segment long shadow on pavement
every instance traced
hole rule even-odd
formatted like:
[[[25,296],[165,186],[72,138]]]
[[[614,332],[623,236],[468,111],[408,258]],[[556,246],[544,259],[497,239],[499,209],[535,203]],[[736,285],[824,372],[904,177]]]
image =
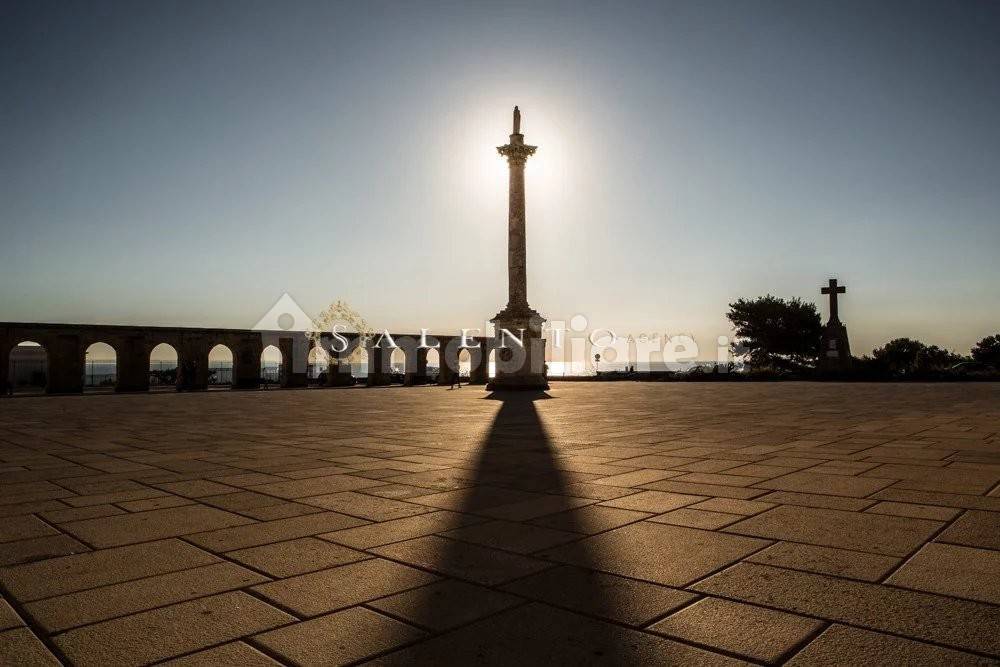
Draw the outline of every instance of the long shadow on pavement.
[[[560,467],[556,449],[542,422],[535,403],[551,398],[545,393],[493,393],[487,399],[503,401],[471,465],[471,486],[460,493],[455,511],[475,516],[475,523],[444,532],[446,536],[422,538],[419,559],[403,551],[394,555],[446,576],[449,580],[413,591],[420,596],[409,605],[422,625],[445,633],[376,660],[381,664],[474,664],[617,665],[662,662],[663,640],[627,627],[644,623],[640,601],[646,593],[659,594],[659,587],[597,572],[601,554],[594,553],[584,535],[601,531],[577,509],[599,500],[574,496],[572,474]],[[554,548],[555,560],[531,556]]]

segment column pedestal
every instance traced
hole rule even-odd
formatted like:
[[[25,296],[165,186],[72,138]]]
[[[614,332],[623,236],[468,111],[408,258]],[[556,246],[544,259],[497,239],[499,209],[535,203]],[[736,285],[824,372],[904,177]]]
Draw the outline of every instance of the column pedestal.
[[[493,345],[496,352],[495,359],[495,376],[487,385],[487,390],[516,390],[539,391],[548,389],[544,357],[545,343],[541,336],[542,317],[529,307],[514,309],[509,307],[490,320],[496,328],[496,338]],[[518,343],[517,336],[523,345]]]

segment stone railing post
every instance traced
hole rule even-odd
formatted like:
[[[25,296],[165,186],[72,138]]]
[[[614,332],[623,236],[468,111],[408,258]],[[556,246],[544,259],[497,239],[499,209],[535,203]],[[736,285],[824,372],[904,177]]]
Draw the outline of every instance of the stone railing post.
[[[451,337],[439,337],[438,338],[440,345],[438,349],[440,369],[437,385],[448,385],[452,384],[452,376],[459,374],[458,357],[459,351],[457,347],[459,343],[459,339]]]
[[[198,391],[207,390],[209,376],[207,343],[200,337],[186,337],[181,343],[177,351],[178,355],[178,378],[177,387],[178,391]]]
[[[0,396],[4,396],[8,395],[8,383],[12,382],[8,375],[10,355],[13,343],[8,332],[4,329],[0,329]]]
[[[117,378],[115,390],[121,392],[148,391],[149,387],[149,351],[145,335],[127,335],[118,339],[116,347],[116,370]]]
[[[310,340],[303,334],[296,334],[292,336],[279,338],[278,346],[281,353],[281,374],[280,383],[283,388],[293,388],[306,387],[308,383],[308,358],[309,348],[307,344]]]
[[[479,347],[474,349],[469,349],[470,357],[470,384],[487,384],[489,377],[489,354],[488,339],[482,338],[476,338],[474,342],[478,343]]]
[[[385,343],[376,338],[367,344],[368,364],[367,386],[384,386],[390,384],[390,379],[386,369],[391,353],[391,348],[385,347]]]
[[[417,347],[413,350],[412,355],[408,353],[406,358],[407,372],[404,381],[404,385],[409,386],[427,384],[428,380],[427,371],[427,364],[428,348]],[[411,372],[411,356],[413,360]]]
[[[260,361],[263,349],[260,334],[255,332],[241,337],[234,351],[235,361],[233,370],[232,387],[236,389],[257,389],[260,384]]]
[[[350,386],[354,384],[355,380],[351,372],[350,360],[349,358],[354,348],[349,343],[347,348],[338,352],[333,348],[335,341],[331,336],[323,336],[318,343],[327,352],[327,386]],[[337,347],[343,346],[339,341]]]
[[[48,379],[46,393],[81,393],[83,389],[83,382],[85,350],[81,344],[80,336],[73,334],[58,334],[48,339],[45,344],[48,352]]]

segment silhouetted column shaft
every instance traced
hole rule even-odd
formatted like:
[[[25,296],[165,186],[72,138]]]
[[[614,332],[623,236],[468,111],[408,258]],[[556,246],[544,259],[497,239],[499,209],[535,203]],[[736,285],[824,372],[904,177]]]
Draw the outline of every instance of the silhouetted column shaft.
[[[525,159],[511,156],[509,160],[509,193],[508,250],[509,305],[514,306],[527,305],[526,248],[525,203],[524,173],[525,167]]]
[[[508,262],[509,300],[507,306],[491,319],[499,337],[504,328],[516,334],[522,329],[525,333],[524,348],[519,355],[509,354],[510,350],[498,350],[496,376],[487,386],[492,389],[542,389],[548,387],[545,377],[544,352],[544,342],[541,337],[541,326],[544,320],[527,302],[525,203],[525,182],[524,171],[527,158],[534,154],[538,147],[524,144],[524,137],[520,132],[520,112],[515,106],[513,130],[507,145],[497,147],[499,154],[507,158],[509,169],[508,231]]]

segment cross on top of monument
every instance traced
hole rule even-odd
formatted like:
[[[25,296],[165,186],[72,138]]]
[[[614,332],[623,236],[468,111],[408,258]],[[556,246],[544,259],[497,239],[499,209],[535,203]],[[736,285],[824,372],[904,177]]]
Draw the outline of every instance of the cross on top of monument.
[[[828,280],[828,286],[821,288],[821,293],[830,297],[830,322],[839,322],[838,303],[838,294],[846,293],[846,287],[838,285],[838,281],[835,277]]]

